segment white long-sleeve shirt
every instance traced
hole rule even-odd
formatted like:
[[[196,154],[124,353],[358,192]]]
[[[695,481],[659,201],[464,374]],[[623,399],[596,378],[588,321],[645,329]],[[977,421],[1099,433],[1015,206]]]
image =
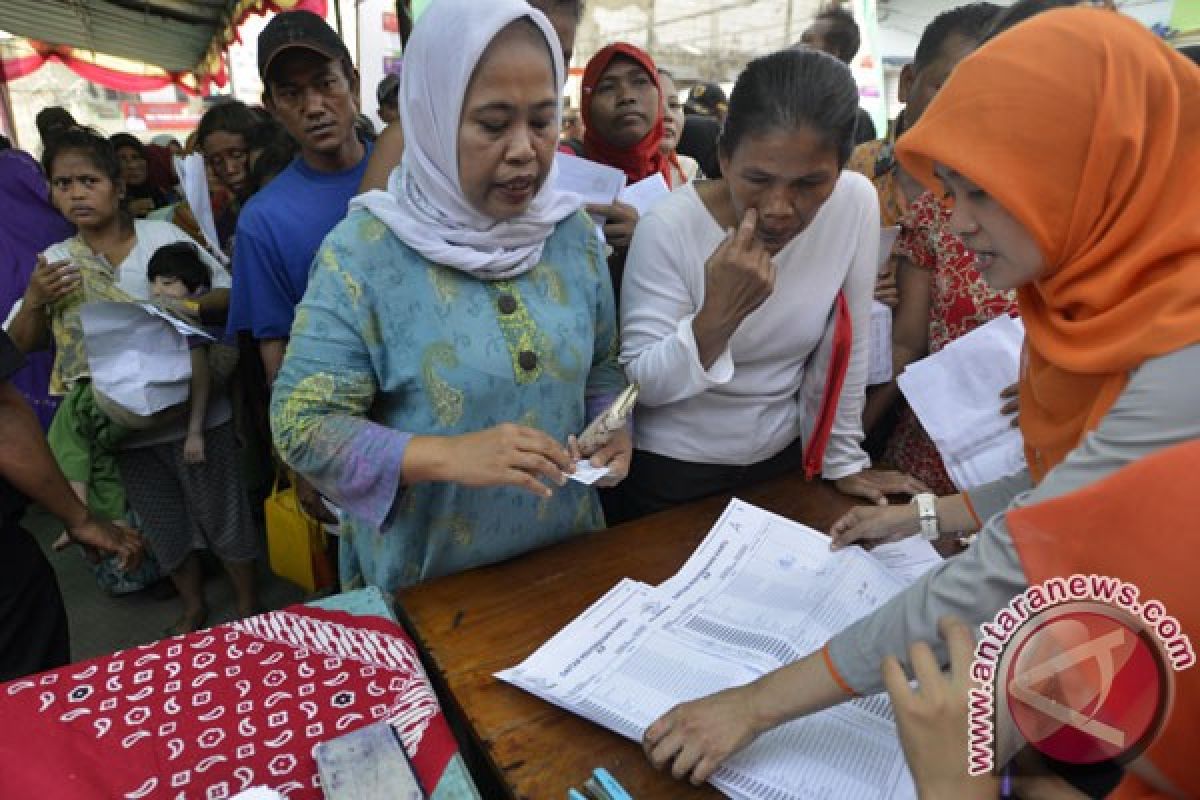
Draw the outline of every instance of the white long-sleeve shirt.
[[[775,455],[800,436],[803,410],[798,395],[809,358],[825,334],[837,294],[844,290],[854,331],[850,361],[822,467],[822,476],[830,480],[854,474],[871,464],[862,447],[862,415],[867,364],[867,331],[877,264],[879,213],[876,191],[865,177],[844,170],[833,192],[807,228],[774,257],[778,272],[773,294],[740,324],[723,351],[707,371],[701,364],[691,322],[704,303],[706,261],[726,235],[690,183],[674,192],[639,221],[627,258],[621,297],[622,366],[641,389],[636,429],[636,448],[682,460],[708,464],[750,465]]]

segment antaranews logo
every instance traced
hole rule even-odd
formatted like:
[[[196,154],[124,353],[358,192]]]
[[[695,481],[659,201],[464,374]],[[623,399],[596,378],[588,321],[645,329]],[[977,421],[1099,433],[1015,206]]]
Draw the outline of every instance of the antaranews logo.
[[[1050,758],[1073,764],[1091,764],[1107,760],[1127,762],[1145,750],[1161,730],[1171,707],[1174,672],[1192,667],[1197,660],[1190,639],[1158,600],[1140,601],[1139,587],[1111,576],[1075,575],[1032,586],[1014,599],[981,629],[972,667],[973,686],[970,691],[968,768],[971,775],[985,774],[996,769],[998,744],[1025,741]]]

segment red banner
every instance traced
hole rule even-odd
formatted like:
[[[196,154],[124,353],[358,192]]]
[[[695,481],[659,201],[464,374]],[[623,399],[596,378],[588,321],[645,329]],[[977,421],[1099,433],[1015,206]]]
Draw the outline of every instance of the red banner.
[[[122,103],[122,114],[126,119],[137,118],[145,122],[146,130],[190,130],[195,128],[199,123],[202,112],[194,109],[186,102],[157,102],[155,103]]]
[[[228,81],[223,55],[229,44],[237,39],[237,27],[250,14],[261,15],[273,11],[306,9],[324,17],[328,0],[242,0],[235,11],[234,25],[216,32],[209,51],[193,71],[171,73],[156,67],[125,62],[138,68],[137,72],[103,66],[98,63],[108,57],[65,45],[22,40],[32,52],[27,55],[0,59],[0,82],[10,82],[32,73],[49,61],[57,61],[88,81],[109,88],[126,92],[152,91],[174,84],[192,96],[207,93],[213,84],[224,87]]]

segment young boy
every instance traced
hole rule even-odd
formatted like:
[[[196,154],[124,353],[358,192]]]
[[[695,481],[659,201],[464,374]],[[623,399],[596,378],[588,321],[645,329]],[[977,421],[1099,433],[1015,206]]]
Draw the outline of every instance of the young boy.
[[[201,463],[205,462],[204,425],[213,379],[224,383],[229,377],[236,354],[232,347],[220,343],[224,332],[219,328],[207,330],[217,341],[209,340],[202,337],[188,337],[192,369],[188,411],[188,426],[184,449],[184,460],[188,463]],[[175,307],[192,302],[211,290],[211,276],[195,245],[184,241],[159,248],[149,260],[147,272],[152,299]]]

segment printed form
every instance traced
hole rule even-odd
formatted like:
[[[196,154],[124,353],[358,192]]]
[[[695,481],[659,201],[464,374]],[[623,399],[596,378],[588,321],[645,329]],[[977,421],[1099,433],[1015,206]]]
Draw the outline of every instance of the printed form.
[[[636,741],[652,721],[676,704],[747,682],[816,650],[833,634],[879,606],[940,559],[926,542],[914,538],[868,553],[856,547],[830,553],[826,535],[735,499],[680,571],[657,588],[625,579],[517,667],[498,673],[497,677]],[[915,797],[885,694],[859,699],[769,731],[724,764],[711,780],[714,786],[733,798]]]

